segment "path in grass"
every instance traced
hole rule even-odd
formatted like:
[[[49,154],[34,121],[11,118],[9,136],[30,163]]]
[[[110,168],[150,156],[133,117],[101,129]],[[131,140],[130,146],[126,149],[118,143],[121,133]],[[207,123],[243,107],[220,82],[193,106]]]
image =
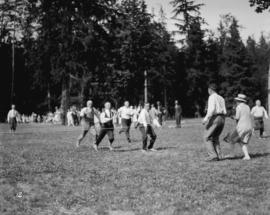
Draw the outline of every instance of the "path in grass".
[[[127,144],[123,135],[119,136],[116,131],[115,152],[109,152],[106,147],[107,143],[106,139],[102,142],[100,153],[93,152],[86,140],[78,150],[73,146],[80,132],[80,128],[70,128],[59,126],[37,125],[20,125],[18,132],[15,136],[1,133],[0,200],[0,214],[123,214],[162,214],[166,215],[175,214],[270,214],[270,161],[270,138],[262,140],[252,138],[250,146],[252,161],[243,161],[239,158],[212,163],[204,163],[205,151],[202,141],[203,128],[198,120],[186,120],[182,129],[167,128],[173,123],[167,123],[164,129],[156,129],[158,138],[155,146],[159,151],[144,154],[140,151],[141,145],[139,131],[132,129],[133,143]],[[228,148],[227,143],[222,143],[222,149],[226,155]],[[6,125],[0,125],[1,132],[8,130]],[[228,122],[225,131],[232,127],[234,123]],[[237,152],[240,157],[242,153],[239,148]],[[266,129],[270,129],[269,123]]]

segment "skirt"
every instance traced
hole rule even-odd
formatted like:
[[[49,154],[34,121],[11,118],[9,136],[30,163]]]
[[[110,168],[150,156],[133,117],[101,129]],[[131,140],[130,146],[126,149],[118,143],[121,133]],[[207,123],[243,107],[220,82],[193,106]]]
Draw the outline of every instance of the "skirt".
[[[248,130],[239,134],[240,133],[236,129],[231,132],[230,132],[225,136],[224,141],[225,141],[232,144],[239,143],[248,144],[250,139],[252,135],[252,130]]]

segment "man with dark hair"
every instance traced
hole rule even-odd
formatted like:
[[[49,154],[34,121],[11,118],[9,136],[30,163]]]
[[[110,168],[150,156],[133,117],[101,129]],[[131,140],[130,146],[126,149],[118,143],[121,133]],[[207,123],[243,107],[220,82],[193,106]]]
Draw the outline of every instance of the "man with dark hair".
[[[113,119],[114,115],[111,109],[111,104],[110,102],[106,102],[104,106],[105,107],[103,112],[100,115],[101,128],[98,136],[96,141],[93,145],[93,149],[94,147],[95,151],[98,151],[98,146],[102,140],[105,136],[106,135],[108,136],[110,144],[109,147],[110,151],[114,150],[113,149],[112,144],[114,140],[114,130]]]
[[[225,116],[227,112],[226,113],[225,100],[221,96],[217,94],[217,86],[214,84],[210,84],[208,88],[209,97],[208,102],[207,113],[204,119],[203,118],[203,123],[204,125],[205,123],[206,127],[204,138],[208,153],[208,157],[207,161],[216,161],[220,159],[222,157],[221,152],[220,146],[219,137],[223,130],[225,122]]]
[[[150,104],[148,103],[146,103],[141,111],[138,119],[138,123],[139,129],[142,135],[142,140],[143,144],[142,149],[143,153],[147,151],[145,150],[156,151],[153,147],[156,139],[157,137],[151,124],[153,122],[149,113],[150,108]],[[147,135],[149,135],[151,139],[150,138],[150,143],[148,147],[147,146]]]

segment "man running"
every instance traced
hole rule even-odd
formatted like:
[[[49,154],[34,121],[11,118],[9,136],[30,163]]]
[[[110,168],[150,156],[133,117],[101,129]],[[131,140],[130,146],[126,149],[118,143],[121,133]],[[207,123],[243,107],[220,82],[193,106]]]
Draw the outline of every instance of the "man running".
[[[79,137],[77,141],[76,145],[78,148],[81,142],[84,138],[88,132],[90,130],[91,130],[91,134],[97,139],[97,129],[95,125],[95,117],[96,115],[96,119],[99,120],[99,116],[98,112],[93,106],[93,102],[94,101],[91,100],[87,101],[87,107],[85,107],[81,110],[80,114],[81,120],[82,129],[82,133]]]
[[[130,143],[131,142],[130,135],[130,128],[132,121],[131,119],[134,113],[134,111],[130,108],[129,103],[128,101],[125,101],[124,104],[125,105],[118,110],[118,115],[120,116],[121,120],[121,124],[122,126],[119,132],[120,135],[124,131],[128,142]]]
[[[106,135],[108,136],[110,144],[109,147],[110,151],[114,150],[113,149],[112,144],[114,140],[114,128],[113,121],[114,115],[111,109],[111,104],[110,102],[106,102],[104,106],[105,106],[104,110],[100,115],[101,128],[98,136],[95,143],[93,145],[93,149],[94,147],[95,151],[98,151],[98,146],[102,140],[105,136]]]
[[[221,152],[219,138],[223,130],[225,122],[225,116],[227,112],[226,113],[225,100],[221,96],[217,94],[216,89],[217,91],[217,86],[214,84],[210,84],[208,88],[209,97],[208,102],[207,113],[204,119],[203,120],[203,124],[206,124],[206,128],[204,138],[205,142],[208,152],[208,159],[205,161],[217,161],[222,157]]]

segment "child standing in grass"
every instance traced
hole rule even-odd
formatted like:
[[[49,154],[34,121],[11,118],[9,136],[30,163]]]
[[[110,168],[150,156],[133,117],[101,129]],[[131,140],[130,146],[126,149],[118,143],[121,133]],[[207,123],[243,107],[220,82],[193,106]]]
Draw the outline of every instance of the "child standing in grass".
[[[230,134],[225,137],[224,139],[226,142],[230,142],[232,147],[232,151],[233,151],[236,143],[240,143],[242,146],[242,150],[244,154],[244,156],[243,160],[250,160],[250,156],[249,155],[247,146],[251,137],[252,133],[252,125],[251,114],[249,106],[246,104],[247,100],[246,101],[246,96],[242,94],[238,94],[238,97],[235,98],[236,103],[237,103],[235,119],[236,119],[237,123],[236,129]],[[230,154],[229,156],[225,156],[228,158],[228,157],[232,157]]]

